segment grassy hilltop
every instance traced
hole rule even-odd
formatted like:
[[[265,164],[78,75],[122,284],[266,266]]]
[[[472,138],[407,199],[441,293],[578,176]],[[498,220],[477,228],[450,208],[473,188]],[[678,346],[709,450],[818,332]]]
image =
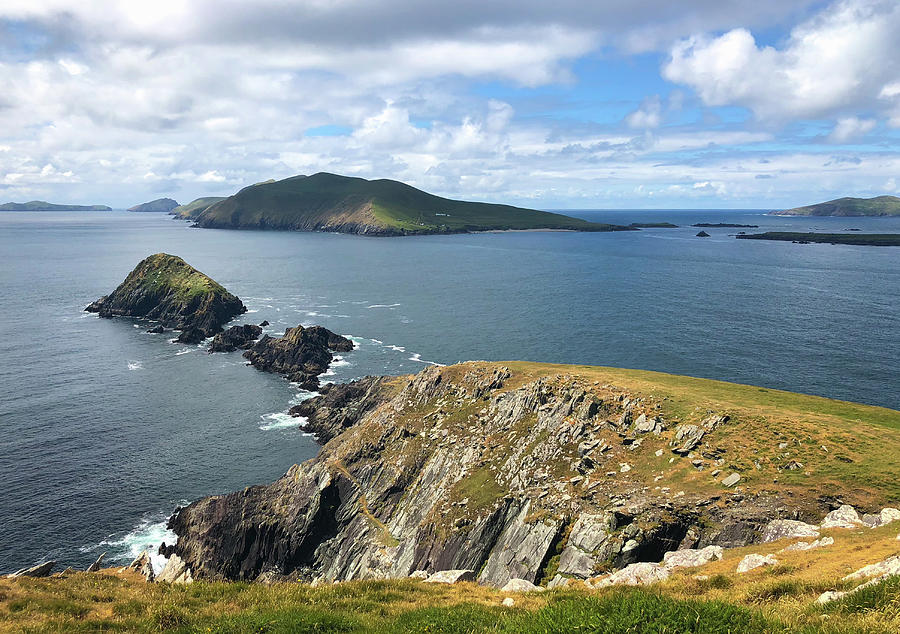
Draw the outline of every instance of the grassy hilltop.
[[[183,219],[193,219],[212,205],[225,199],[225,197],[202,197],[192,201],[192,202],[177,206],[170,211],[170,214]]]
[[[0,205],[0,211],[111,211],[110,207],[103,205],[90,205],[86,206],[82,205],[53,204],[45,201],[38,201],[36,200],[23,203],[8,202]]]
[[[886,195],[867,199],[860,198],[846,197],[812,205],[800,207],[782,211],[772,212],[772,215],[820,216],[856,217],[867,216],[895,216],[900,215],[900,198]]]
[[[497,204],[452,200],[430,194],[400,182],[384,179],[368,180],[325,173],[309,176],[300,176],[253,185],[224,200],[212,205],[196,217],[200,227],[271,229],[307,231],[328,231],[374,235],[397,235],[463,232],[485,230],[505,230],[552,229],[586,231],[630,230],[630,228],[589,222],[559,214]]]

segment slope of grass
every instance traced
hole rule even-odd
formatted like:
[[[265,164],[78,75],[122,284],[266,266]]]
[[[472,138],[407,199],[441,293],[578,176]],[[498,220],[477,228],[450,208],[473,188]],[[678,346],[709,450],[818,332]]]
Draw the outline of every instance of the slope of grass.
[[[862,216],[893,216],[900,215],[900,198],[886,195],[867,199],[847,197],[807,206],[800,207],[774,213],[781,215],[827,216],[843,216],[847,217]]]
[[[185,219],[191,219],[196,217],[210,206],[225,199],[225,197],[203,197],[194,200],[189,203],[178,206],[171,210],[170,214]]]
[[[447,233],[484,230],[498,230],[557,229],[591,231],[626,230],[630,228],[594,223],[558,214],[497,204],[457,201],[432,195],[400,182],[384,179],[371,181],[325,173],[309,176],[297,176],[279,181],[262,183],[245,188],[233,196],[210,207],[198,216],[198,225],[210,227],[256,228],[305,230],[327,230],[389,235],[424,233]]]

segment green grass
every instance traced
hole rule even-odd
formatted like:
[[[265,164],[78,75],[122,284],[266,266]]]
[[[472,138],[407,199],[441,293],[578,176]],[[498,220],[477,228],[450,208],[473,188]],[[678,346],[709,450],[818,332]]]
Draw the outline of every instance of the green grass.
[[[900,198],[893,196],[880,196],[867,199],[847,197],[825,202],[778,212],[776,214],[814,216],[842,216],[846,217],[863,216],[893,216],[900,215]]]
[[[185,219],[193,219],[212,205],[225,199],[225,197],[203,197],[194,200],[191,202],[174,208],[170,213],[175,216]]]
[[[564,215],[498,204],[452,200],[432,195],[400,182],[385,179],[368,180],[325,173],[309,176],[298,176],[278,181],[262,183],[245,188],[233,196],[209,207],[197,217],[199,226],[216,227],[304,230],[328,230],[381,235],[396,235],[426,233],[448,233],[487,230],[561,229],[591,231],[626,230],[631,228],[589,222]]]
[[[175,294],[179,301],[188,302],[196,297],[212,293],[221,294],[227,294],[226,289],[204,274],[190,266],[181,257],[160,253],[150,256],[142,261],[123,283],[127,289],[140,286],[160,295],[164,295],[170,292]]]

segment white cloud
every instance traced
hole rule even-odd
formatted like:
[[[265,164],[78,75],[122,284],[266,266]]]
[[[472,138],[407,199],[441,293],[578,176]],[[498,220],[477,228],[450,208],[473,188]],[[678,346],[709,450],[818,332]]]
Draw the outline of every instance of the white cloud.
[[[900,4],[892,0],[845,0],[832,4],[815,17],[796,27],[783,47],[759,46],[751,32],[744,28],[734,29],[718,37],[695,36],[680,42],[671,49],[671,59],[663,66],[663,76],[670,81],[691,86],[707,105],[740,105],[752,109],[758,117],[779,120],[825,117],[838,113],[877,105],[879,96],[894,96],[893,86],[900,78],[900,59],[897,55],[896,35],[900,27]]]
[[[628,114],[625,119],[627,124],[633,128],[658,128],[661,122],[661,103],[658,95],[644,101],[638,109]]]
[[[836,143],[845,143],[863,136],[875,128],[877,122],[873,119],[860,119],[856,117],[846,117],[838,120],[834,128],[829,136],[829,140]]]

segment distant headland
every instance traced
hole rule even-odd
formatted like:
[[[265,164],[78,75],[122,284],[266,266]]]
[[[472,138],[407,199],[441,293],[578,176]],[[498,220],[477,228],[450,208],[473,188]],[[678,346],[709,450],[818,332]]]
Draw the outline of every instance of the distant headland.
[[[9,202],[0,205],[0,211],[111,211],[111,207],[103,205],[87,205],[89,206],[80,205],[54,204],[44,201],[33,200],[28,202],[22,203]]]
[[[846,197],[811,205],[780,211],[773,211],[768,215],[807,216],[828,216],[851,217],[874,216],[900,216],[900,198],[893,196],[886,195],[867,199],[861,198]]]

